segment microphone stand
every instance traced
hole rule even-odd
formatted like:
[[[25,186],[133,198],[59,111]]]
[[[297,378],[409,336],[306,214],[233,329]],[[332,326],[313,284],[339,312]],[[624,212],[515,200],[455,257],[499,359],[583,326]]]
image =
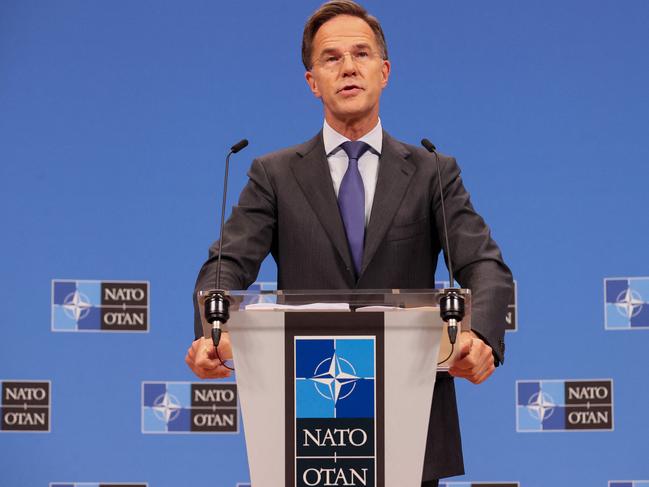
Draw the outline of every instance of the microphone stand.
[[[445,243],[445,249],[447,257],[447,265],[449,272],[449,285],[450,287],[442,290],[443,294],[440,299],[440,315],[443,321],[447,323],[448,334],[451,345],[455,344],[457,337],[458,327],[465,315],[465,302],[464,297],[460,294],[455,286],[453,272],[451,255],[448,237],[448,230],[446,218],[443,189],[441,179],[441,175],[439,159],[435,146],[427,139],[422,139],[421,144],[425,148],[435,156],[438,182],[441,204]]]
[[[222,326],[226,324],[229,319],[229,300],[225,297],[225,292],[221,287],[221,261],[226,202],[227,196],[227,188],[229,168],[229,160],[232,154],[237,153],[248,145],[248,139],[243,139],[231,147],[230,151],[226,157],[223,197],[221,211],[219,245],[217,265],[217,270],[215,280],[215,288],[206,298],[204,304],[204,314],[206,321],[212,325],[211,336],[215,350],[219,345],[222,333]]]

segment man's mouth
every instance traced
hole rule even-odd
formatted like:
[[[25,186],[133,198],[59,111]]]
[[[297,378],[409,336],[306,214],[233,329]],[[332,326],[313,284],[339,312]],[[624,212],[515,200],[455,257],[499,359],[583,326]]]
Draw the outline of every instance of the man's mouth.
[[[338,90],[338,93],[347,96],[355,95],[363,90],[363,88],[358,85],[353,84],[349,84],[344,86]]]

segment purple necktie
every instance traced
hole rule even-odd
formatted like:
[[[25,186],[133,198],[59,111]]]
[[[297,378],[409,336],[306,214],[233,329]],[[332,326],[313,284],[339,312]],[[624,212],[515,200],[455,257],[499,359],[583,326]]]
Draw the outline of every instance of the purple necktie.
[[[358,160],[370,147],[367,143],[360,141],[347,141],[340,145],[348,156],[349,162],[347,170],[341,182],[338,195],[338,202],[357,277],[360,273],[363,253],[365,226],[365,199],[363,182],[358,167]]]

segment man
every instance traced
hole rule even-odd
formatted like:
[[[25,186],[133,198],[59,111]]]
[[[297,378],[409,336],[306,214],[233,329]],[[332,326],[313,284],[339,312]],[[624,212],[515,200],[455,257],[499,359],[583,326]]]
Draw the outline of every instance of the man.
[[[450,368],[450,374],[439,374],[435,386],[425,458],[422,486],[436,486],[440,478],[464,473],[452,375],[480,384],[493,373],[495,365],[503,360],[504,315],[512,290],[511,274],[481,217],[474,212],[454,159],[440,154],[439,160],[423,149],[400,143],[383,131],[379,117],[379,100],[391,72],[384,35],[379,22],[351,0],[337,0],[322,5],[305,24],[302,53],[308,87],[323,103],[325,123],[322,131],[306,143],[256,159],[249,170],[249,181],[224,228],[222,262],[222,288],[245,289],[255,280],[262,261],[270,251],[278,264],[278,287],[282,289],[349,289],[434,288],[434,274],[443,234],[436,165],[440,164],[447,212],[452,259],[459,284],[473,291],[472,320],[473,331],[462,332],[458,340],[461,358]],[[221,378],[229,375],[209,341],[204,339],[199,318],[195,322],[197,340],[190,347],[185,361],[200,378]],[[196,290],[213,287],[218,245],[214,244],[197,280]],[[227,333],[219,346],[219,357],[232,357]]]

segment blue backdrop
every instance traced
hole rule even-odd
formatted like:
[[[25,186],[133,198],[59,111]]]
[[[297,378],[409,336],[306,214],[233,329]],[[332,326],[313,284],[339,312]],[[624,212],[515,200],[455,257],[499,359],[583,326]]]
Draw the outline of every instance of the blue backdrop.
[[[0,1],[0,261],[3,316],[0,331],[0,381],[51,381],[51,426],[50,433],[0,432],[0,485],[44,486],[51,482],[148,482],[150,486],[232,486],[248,480],[243,435],[148,435],[141,432],[142,381],[194,381],[182,358],[193,337],[191,294],[197,270],[216,236],[224,155],[231,144],[246,136],[252,144],[233,161],[229,202],[234,204],[252,157],[308,139],[322,126],[321,107],[304,82],[299,50],[303,23],[320,2],[114,1]],[[459,382],[459,399],[467,473],[463,481],[512,480],[523,486],[605,486],[613,479],[649,480],[645,449],[649,430],[647,372],[648,322],[634,330],[605,330],[604,278],[648,275],[649,85],[649,4],[644,0],[523,2],[512,0],[445,2],[400,1],[365,4],[384,23],[393,70],[380,110],[384,127],[395,137],[415,144],[427,136],[444,152],[457,157],[476,207],[490,225],[518,282],[518,331],[508,333],[506,365],[481,387]],[[58,333],[51,330],[52,279],[150,282],[150,331],[146,333]],[[517,432],[517,381],[593,380],[613,380],[613,431]],[[273,262],[265,262],[259,279],[275,280]],[[649,297],[636,294],[632,313]]]

